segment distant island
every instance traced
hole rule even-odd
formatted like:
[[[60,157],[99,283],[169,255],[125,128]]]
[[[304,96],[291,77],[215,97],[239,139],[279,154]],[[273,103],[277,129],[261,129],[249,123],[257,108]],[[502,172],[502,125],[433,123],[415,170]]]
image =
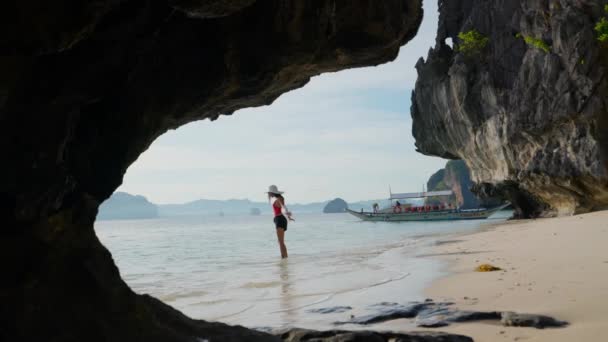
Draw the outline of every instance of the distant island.
[[[261,215],[261,210],[258,208],[251,208],[250,211],[250,215],[254,216],[258,216]]]
[[[256,202],[246,199],[213,200],[207,199],[201,199],[180,204],[162,204],[158,205],[159,211],[159,216],[163,217],[184,216],[207,215],[216,215],[220,210],[227,215],[258,215],[253,213],[254,209],[259,210],[259,214],[271,214],[271,208],[269,202]],[[287,202],[289,209],[295,213],[321,213],[328,201],[303,204]]]
[[[256,216],[266,214],[271,215],[271,209],[268,202],[256,202],[245,199],[216,200],[202,199],[180,204],[158,204],[152,203],[142,196],[129,194],[124,192],[116,192],[101,205],[97,218],[99,220],[126,219],[143,219],[161,217],[196,216],[212,216],[247,215]],[[331,213],[342,213],[347,208],[358,211],[363,210],[371,210],[373,203],[378,203],[383,207],[390,205],[390,201],[381,199],[370,200],[347,203],[344,199],[336,198],[334,200],[303,204],[295,203],[288,203],[289,209],[296,214]]]
[[[98,220],[138,219],[155,218],[159,216],[158,209],[156,205],[148,201],[145,197],[138,195],[133,195],[123,192],[115,192],[110,198],[101,204],[97,217]]]
[[[335,199],[329,202],[323,209],[323,213],[341,213],[345,212],[348,207],[348,203],[342,199],[340,198],[335,198]]]

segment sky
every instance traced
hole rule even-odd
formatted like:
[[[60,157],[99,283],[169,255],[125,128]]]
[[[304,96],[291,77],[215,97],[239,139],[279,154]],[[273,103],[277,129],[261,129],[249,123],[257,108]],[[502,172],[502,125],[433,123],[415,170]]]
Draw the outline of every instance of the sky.
[[[118,191],[141,195],[158,204],[183,203],[199,199],[249,199],[253,201],[264,201],[269,184],[276,184],[285,194],[288,202],[303,203],[323,201],[339,197],[351,202],[362,200],[388,198],[389,185],[394,193],[420,191],[430,176],[445,165],[445,160],[416,153],[411,130],[410,99],[417,75],[414,66],[420,57],[425,56],[434,42],[437,23],[437,1],[424,1],[425,16],[417,36],[402,48],[396,61],[375,67],[348,70],[317,76],[304,87],[282,95],[272,105],[241,110],[212,122],[208,120],[194,122],[163,134],[130,166]]]

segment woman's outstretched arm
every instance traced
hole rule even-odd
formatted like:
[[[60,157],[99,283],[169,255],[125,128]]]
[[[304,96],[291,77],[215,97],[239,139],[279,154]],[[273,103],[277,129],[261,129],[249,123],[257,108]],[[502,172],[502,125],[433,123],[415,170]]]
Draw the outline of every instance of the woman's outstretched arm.
[[[284,199],[280,199],[279,202],[281,206],[285,213],[285,214],[290,221],[295,221],[295,219],[293,219],[292,214],[287,207],[284,202]]]

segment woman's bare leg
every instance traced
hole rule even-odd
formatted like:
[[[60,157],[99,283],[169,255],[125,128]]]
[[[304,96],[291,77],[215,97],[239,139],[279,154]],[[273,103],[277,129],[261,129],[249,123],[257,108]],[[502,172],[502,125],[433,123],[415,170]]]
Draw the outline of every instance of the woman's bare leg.
[[[285,230],[282,228],[276,228],[276,230],[278,241],[280,247],[281,257],[283,258],[287,258],[288,256],[286,246],[284,242],[284,238]]]

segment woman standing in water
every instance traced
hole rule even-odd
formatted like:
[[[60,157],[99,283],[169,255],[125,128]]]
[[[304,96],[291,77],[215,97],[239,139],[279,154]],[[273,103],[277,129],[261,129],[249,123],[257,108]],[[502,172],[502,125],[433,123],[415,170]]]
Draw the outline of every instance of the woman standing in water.
[[[282,196],[283,192],[278,190],[277,185],[270,185],[267,193],[273,210],[274,216],[274,221],[279,245],[282,258],[287,258],[288,256],[286,247],[284,241],[284,235],[287,228],[288,221],[287,218],[291,221],[295,221],[292,217],[291,213],[286,206],[284,197]],[[286,219],[285,214],[287,217]]]

